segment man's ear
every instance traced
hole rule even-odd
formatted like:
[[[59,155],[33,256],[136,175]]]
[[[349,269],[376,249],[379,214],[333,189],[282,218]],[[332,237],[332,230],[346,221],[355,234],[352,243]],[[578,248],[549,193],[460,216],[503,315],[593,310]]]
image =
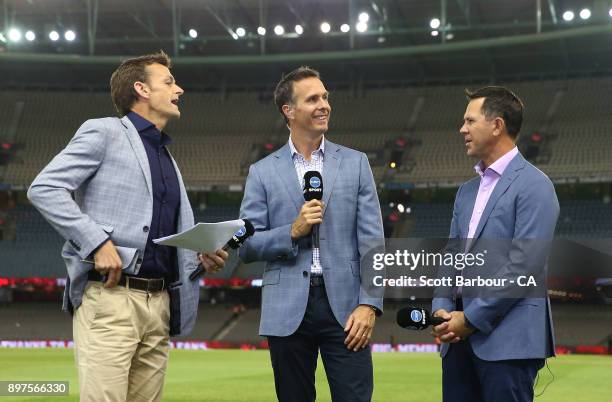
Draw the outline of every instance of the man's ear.
[[[287,104],[286,104],[282,106],[282,111],[285,116],[288,120],[292,120],[294,117],[294,110],[292,106]]]
[[[145,83],[138,81],[136,81],[133,86],[134,89],[139,96],[143,98],[148,99],[149,97],[149,87]]]
[[[495,124],[494,131],[494,135],[498,136],[502,134],[506,129],[506,125],[504,119],[500,117],[496,117],[494,120],[494,126]]]

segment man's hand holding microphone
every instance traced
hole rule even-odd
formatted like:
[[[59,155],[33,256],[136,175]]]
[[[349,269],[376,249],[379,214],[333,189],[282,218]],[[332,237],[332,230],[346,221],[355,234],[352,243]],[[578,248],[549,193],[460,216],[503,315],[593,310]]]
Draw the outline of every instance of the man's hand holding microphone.
[[[317,199],[313,199],[304,203],[298,215],[291,228],[291,236],[292,240],[296,240],[302,237],[309,235],[314,225],[322,224],[323,210],[324,205],[322,201]]]

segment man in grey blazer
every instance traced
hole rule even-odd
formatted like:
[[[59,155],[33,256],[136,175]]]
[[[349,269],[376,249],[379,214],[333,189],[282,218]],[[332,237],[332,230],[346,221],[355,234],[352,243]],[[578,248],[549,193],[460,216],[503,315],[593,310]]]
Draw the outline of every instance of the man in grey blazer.
[[[475,167],[478,176],[462,185],[457,192],[450,231],[450,239],[462,239],[460,252],[490,249],[485,268],[502,277],[516,280],[518,276],[533,274],[541,279],[545,278],[547,259],[559,212],[559,206],[553,185],[547,176],[522,157],[515,144],[522,123],[523,103],[511,91],[502,87],[485,87],[467,95],[469,100],[460,132],[464,138],[467,154],[480,160]],[[470,296],[470,289],[456,288],[452,294],[434,298],[432,309],[435,315],[451,320],[433,328],[433,336],[439,336],[442,342],[443,401],[488,402],[532,401],[534,379],[546,358],[554,355],[554,339],[549,300],[547,296],[545,283],[540,283],[538,293],[525,298],[519,289],[504,293],[507,297],[496,296],[498,291],[486,290]]]
[[[38,175],[27,192],[30,201],[66,240],[62,253],[68,272],[63,308],[73,313],[73,332],[82,401],[156,401],[161,399],[169,347],[169,336],[189,334],[194,324],[199,298],[198,281],[189,281],[189,274],[196,269],[197,258],[209,272],[220,270],[228,256],[224,251],[198,256],[193,252],[154,244],[153,239],[193,227],[194,219],[179,169],[166,148],[171,140],[163,130],[169,120],[179,118],[178,100],[183,93],[170,72],[170,60],[164,52],[125,60],[112,75],[110,84],[113,103],[123,118],[105,118],[86,121],[65,148]]]
[[[373,386],[371,353],[369,346],[376,315],[382,314],[382,297],[367,290],[361,279],[360,260],[376,242],[384,240],[380,208],[373,176],[365,154],[333,143],[325,138],[331,111],[327,92],[317,71],[302,66],[284,76],[275,89],[275,102],[290,130],[290,140],[282,148],[250,167],[240,216],[250,219],[257,231],[239,251],[243,262],[266,261],[263,283],[260,334],[268,339],[278,400],[283,402],[315,400],[315,373],[319,348],[334,401],[371,401]],[[305,202],[302,191],[306,171],[318,171],[323,177],[323,199]],[[313,233],[314,225],[319,225],[319,243]]]

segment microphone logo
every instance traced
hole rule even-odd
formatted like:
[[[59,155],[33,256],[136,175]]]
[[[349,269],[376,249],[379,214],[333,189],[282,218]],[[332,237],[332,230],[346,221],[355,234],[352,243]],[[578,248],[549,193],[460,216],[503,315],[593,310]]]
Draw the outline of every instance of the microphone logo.
[[[317,177],[311,177],[309,183],[312,188],[319,188],[321,185],[321,180]]]
[[[423,318],[423,317],[422,313],[418,310],[412,310],[410,314],[410,317],[413,322],[420,322]]]
[[[234,235],[234,236],[239,237],[244,236],[242,235],[246,234],[246,227],[242,226]]]

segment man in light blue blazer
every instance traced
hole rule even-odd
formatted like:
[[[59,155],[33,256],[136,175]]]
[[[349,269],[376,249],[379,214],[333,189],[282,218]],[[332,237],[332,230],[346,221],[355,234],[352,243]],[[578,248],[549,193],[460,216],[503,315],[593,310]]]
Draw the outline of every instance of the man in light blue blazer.
[[[381,213],[373,176],[365,154],[333,143],[324,138],[331,112],[327,92],[316,71],[302,66],[282,78],[275,91],[275,101],[290,130],[290,140],[282,148],[250,167],[240,216],[250,219],[256,231],[240,250],[240,257],[244,262],[263,261],[267,262],[263,278],[262,303],[260,334],[268,338],[278,400],[282,402],[314,401],[316,397],[314,380],[318,353],[320,349],[334,401],[371,401],[373,386],[372,362],[369,344],[376,316],[382,313],[382,296],[370,291],[361,278],[360,259],[375,245],[384,241]],[[305,202],[303,194],[304,173],[316,171],[323,176],[323,199]]]
[[[187,335],[195,323],[199,296],[198,282],[189,280],[190,273],[196,269],[196,254],[188,250],[155,245],[153,239],[193,227],[194,218],[179,169],[166,148],[171,141],[163,130],[169,120],[181,117],[177,101],[183,93],[170,72],[170,60],[165,53],[161,53],[125,60],[111,76],[111,95],[115,106],[123,118],[105,118],[86,121],[65,148],[37,175],[28,192],[28,198],[56,230],[67,240],[62,251],[68,272],[63,308],[73,313],[73,332],[82,401],[154,401],[161,400],[171,335]],[[220,251],[215,255],[198,256],[207,271],[216,271],[223,266],[227,253]]]
[[[512,279],[538,271],[545,273],[547,259],[559,212],[559,206],[553,185],[547,176],[522,157],[515,144],[522,122],[523,104],[511,91],[502,87],[485,87],[467,95],[469,100],[460,132],[464,139],[468,155],[480,159],[475,168],[479,176],[463,184],[459,189],[456,196],[450,232],[450,239],[465,239],[459,252],[481,250],[485,243],[498,249],[488,256],[488,267],[506,278]],[[454,288],[452,298],[448,295],[435,297],[432,308],[433,314],[450,320],[433,328],[433,334],[442,340],[443,401],[488,402],[532,401],[534,380],[545,359],[554,355],[554,341],[549,299],[546,294],[546,285],[540,282],[540,297],[520,297],[520,293],[501,298],[491,291],[483,291],[484,297],[470,297],[468,289]]]

